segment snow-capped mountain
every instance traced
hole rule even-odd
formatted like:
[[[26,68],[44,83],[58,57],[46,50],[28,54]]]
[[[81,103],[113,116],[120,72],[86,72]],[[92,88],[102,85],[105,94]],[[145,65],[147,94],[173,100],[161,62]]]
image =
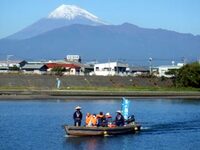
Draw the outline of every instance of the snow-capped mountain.
[[[53,11],[46,17],[27,27],[18,32],[7,37],[6,39],[17,39],[17,40],[30,38],[41,34],[54,29],[70,25],[75,24],[91,25],[92,26],[105,25],[106,23],[102,21],[98,17],[87,11],[77,6],[73,5],[61,5],[61,6],[57,8]]]
[[[52,12],[51,12],[47,18],[52,19],[65,19],[72,20],[76,18],[77,17],[83,17],[88,19],[94,22],[102,24],[106,24],[102,21],[100,21],[100,19],[96,16],[89,12],[77,6],[73,5],[62,5],[56,9]]]

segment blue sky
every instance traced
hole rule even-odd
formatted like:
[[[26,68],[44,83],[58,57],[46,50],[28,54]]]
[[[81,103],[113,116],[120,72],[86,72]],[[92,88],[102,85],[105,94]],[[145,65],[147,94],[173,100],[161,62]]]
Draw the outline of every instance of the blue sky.
[[[14,33],[35,22],[43,17],[46,17],[49,13],[62,4],[72,4],[77,5],[87,10],[102,19],[112,24],[121,24],[127,22],[137,25],[141,27],[150,28],[159,28],[171,30],[183,33],[191,33],[195,35],[200,35],[200,0],[0,0],[0,39]]]

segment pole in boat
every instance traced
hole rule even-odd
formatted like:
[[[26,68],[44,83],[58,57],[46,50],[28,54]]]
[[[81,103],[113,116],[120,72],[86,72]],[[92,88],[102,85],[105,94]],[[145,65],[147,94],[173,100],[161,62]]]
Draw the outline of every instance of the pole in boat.
[[[130,103],[129,100],[123,97],[122,100],[121,106],[122,114],[126,120],[128,119],[128,115],[129,103]]]

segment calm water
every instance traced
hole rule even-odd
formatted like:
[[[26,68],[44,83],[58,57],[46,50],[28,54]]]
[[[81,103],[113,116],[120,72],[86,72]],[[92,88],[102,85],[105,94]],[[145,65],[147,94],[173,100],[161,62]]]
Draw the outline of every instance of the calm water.
[[[130,109],[130,114],[134,113],[137,121],[143,126],[143,130],[139,133],[134,135],[112,136],[108,137],[86,137],[82,138],[78,137],[66,137],[64,131],[61,126],[64,124],[73,124],[72,116],[75,105],[80,105],[84,114],[87,112],[96,113],[100,111],[109,112],[114,116],[116,110],[120,109],[120,101],[113,100],[73,101],[62,101],[58,100],[40,101],[36,100],[30,101],[0,101],[0,150],[30,150],[28,149],[36,150],[72,150],[85,149],[89,150],[98,149],[96,150],[113,149],[117,150],[136,149],[140,150],[147,149],[156,149],[160,150],[165,149],[174,150],[172,149],[187,150],[192,149],[190,150],[200,149],[200,100],[185,100],[181,99],[177,100],[163,99],[148,100],[150,99],[138,99],[134,100],[131,100]]]

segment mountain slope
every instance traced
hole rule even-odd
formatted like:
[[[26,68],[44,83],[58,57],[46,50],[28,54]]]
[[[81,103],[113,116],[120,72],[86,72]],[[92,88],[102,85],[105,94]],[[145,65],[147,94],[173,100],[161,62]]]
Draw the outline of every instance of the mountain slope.
[[[3,53],[8,53],[19,56],[27,58],[38,59],[61,58],[65,57],[66,54],[77,54],[81,55],[84,59],[117,59],[121,58],[129,60],[139,60],[148,61],[149,56],[150,57],[161,59],[169,58],[174,59],[184,57],[200,57],[200,36],[194,36],[190,34],[183,34],[171,31],[164,30],[160,29],[148,29],[140,28],[134,25],[126,23],[127,24],[117,25],[90,26],[86,25],[72,25],[64,27],[59,28],[42,34],[29,39],[21,40],[0,40],[0,51]]]
[[[48,15],[48,17],[41,19],[38,21],[29,26],[22,30],[14,34],[7,37],[6,39],[25,39],[33,37],[45,32],[58,28],[74,24],[82,24],[95,26],[98,25],[104,25],[105,23],[99,19],[99,18],[87,11],[81,8],[74,5],[61,5],[61,6],[57,8]]]

